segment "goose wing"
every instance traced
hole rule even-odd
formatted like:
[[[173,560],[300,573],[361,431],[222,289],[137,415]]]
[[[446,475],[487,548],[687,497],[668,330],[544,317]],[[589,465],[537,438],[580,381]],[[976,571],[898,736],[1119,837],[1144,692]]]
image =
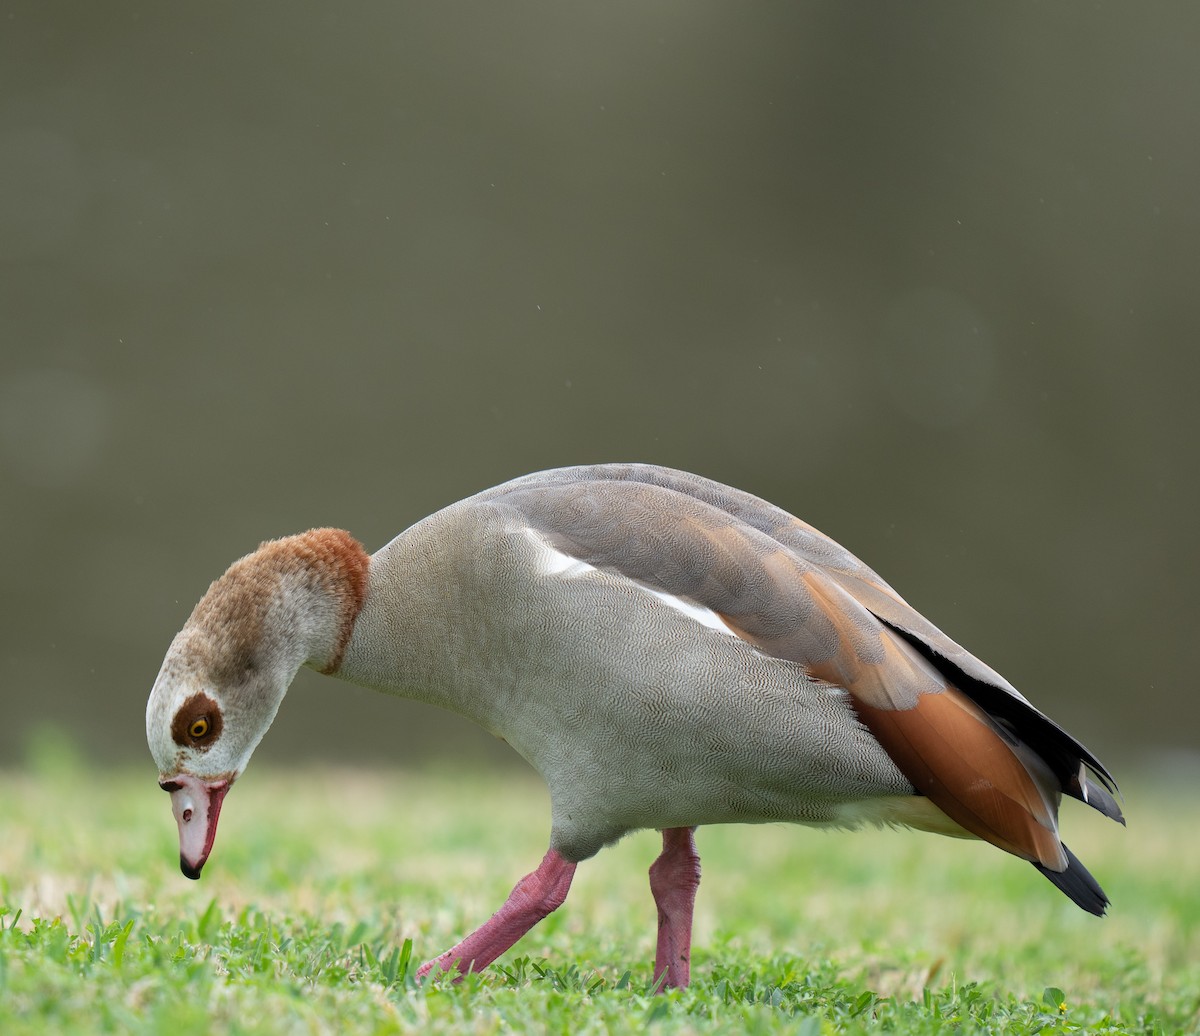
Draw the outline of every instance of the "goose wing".
[[[734,634],[764,653],[802,666],[814,678],[846,691],[858,716],[917,790],[968,831],[1053,873],[1067,872],[1073,860],[1058,837],[1057,808],[1062,791],[1077,796],[1112,818],[1121,819],[1111,775],[1093,754],[1026,701],[1008,682],[940,631],[904,601],[883,579],[834,541],[788,513],[760,499],[700,477],[653,466],[625,465],[567,469],[528,476],[487,493],[496,503],[518,509],[524,521],[566,555],[714,612]]]

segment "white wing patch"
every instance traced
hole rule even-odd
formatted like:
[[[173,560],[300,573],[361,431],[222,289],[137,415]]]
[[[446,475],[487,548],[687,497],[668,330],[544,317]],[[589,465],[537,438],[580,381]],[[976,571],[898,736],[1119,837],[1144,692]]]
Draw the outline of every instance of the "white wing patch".
[[[597,572],[596,567],[559,550],[534,529],[527,528],[523,531],[535,548],[538,570],[544,575],[567,579],[575,579]],[[634,580],[629,580],[630,585],[652,596],[701,625],[737,639],[736,635],[716,612],[691,600],[656,589]]]
[[[682,613],[700,624],[736,638],[736,635],[717,613],[691,600],[647,587],[642,584],[635,584],[639,588],[657,598],[670,607]]]
[[[573,557],[552,546],[542,535],[532,528],[525,528],[523,531],[535,548],[537,557],[536,564],[541,575],[573,579],[597,571],[595,567],[586,562]]]

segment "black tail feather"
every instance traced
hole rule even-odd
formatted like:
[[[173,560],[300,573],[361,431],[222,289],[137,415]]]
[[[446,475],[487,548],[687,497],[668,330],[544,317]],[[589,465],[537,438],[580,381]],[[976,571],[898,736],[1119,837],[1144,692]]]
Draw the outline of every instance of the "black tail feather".
[[[1048,869],[1040,863],[1034,862],[1034,866],[1076,904],[1083,909],[1097,916],[1103,916],[1110,901],[1094,878],[1074,854],[1064,844],[1063,849],[1067,858],[1068,864],[1065,870],[1060,872]]]
[[[991,717],[1040,756],[1057,776],[1065,793],[1089,804],[1105,815],[1123,824],[1122,812],[1114,797],[1119,793],[1116,782],[1105,766],[1081,743],[1024,699],[1001,686],[979,679],[962,669],[913,633],[889,623],[884,625],[903,638],[952,684],[965,694]]]
[[[1084,774],[1078,784],[1078,790],[1071,788],[1064,789],[1070,794],[1091,806],[1105,816],[1116,821],[1124,826],[1125,822],[1121,809],[1113,795],[1102,785],[1090,779]]]

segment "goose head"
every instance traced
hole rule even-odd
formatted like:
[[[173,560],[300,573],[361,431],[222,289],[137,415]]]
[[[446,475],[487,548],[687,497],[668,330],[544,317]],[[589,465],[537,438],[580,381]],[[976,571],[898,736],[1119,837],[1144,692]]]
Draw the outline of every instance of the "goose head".
[[[181,871],[190,878],[197,879],[213,847],[222,802],[269,728],[297,670],[307,664],[326,672],[336,671],[366,593],[367,556],[355,539],[341,530],[321,529],[267,543],[235,563],[210,587],[172,643],[150,693],[146,715],[147,741],[159,771],[159,786],[169,793],[179,833]]]

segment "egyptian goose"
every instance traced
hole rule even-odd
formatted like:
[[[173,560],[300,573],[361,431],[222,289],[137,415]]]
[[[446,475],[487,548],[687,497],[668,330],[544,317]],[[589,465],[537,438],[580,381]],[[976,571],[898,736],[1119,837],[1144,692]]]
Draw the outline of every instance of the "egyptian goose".
[[[693,903],[701,872],[692,832],[705,823],[782,821],[847,828],[870,822],[983,839],[1031,863],[1082,909],[1100,915],[1109,901],[1092,876],[1060,840],[1056,815],[1063,792],[1123,823],[1111,774],[1087,749],[1025,700],[1010,684],[924,619],[871,570],[830,538],[761,499],[701,477],[653,465],[573,467],[528,475],[458,502],[417,523],[371,556],[344,530],[320,529],[265,543],[214,582],[171,645],[149,697],[146,735],[179,827],[181,871],[197,879],[212,849],[222,802],[268,728],[299,666],[459,712],[509,742],[547,781],[553,805],[549,850],[490,921],[419,971],[484,969],[565,900],[576,865],[636,828],[661,829],[664,849],[649,871],[659,921],[654,978],[668,988],[688,984]]]

